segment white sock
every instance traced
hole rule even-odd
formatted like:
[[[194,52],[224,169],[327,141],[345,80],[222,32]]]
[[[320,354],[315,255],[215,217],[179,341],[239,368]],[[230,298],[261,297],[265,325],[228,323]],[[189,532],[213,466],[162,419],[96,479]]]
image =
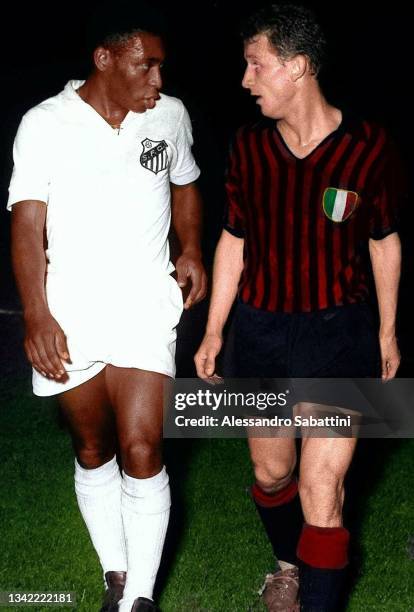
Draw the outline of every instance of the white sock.
[[[102,566],[104,574],[108,571],[127,571],[127,562],[124,533],[121,512],[121,485],[122,479],[115,456],[108,462],[96,469],[83,469],[75,458],[75,489],[79,508],[89,532],[91,539]]]
[[[128,565],[127,578],[123,598],[119,603],[119,612],[130,612],[134,600],[138,597],[145,597],[152,600],[154,585],[161,558],[169,517],[169,513],[171,502],[170,496],[169,479],[164,466],[160,473],[152,477],[144,479],[137,479],[129,476],[123,472],[121,504],[127,551]]]

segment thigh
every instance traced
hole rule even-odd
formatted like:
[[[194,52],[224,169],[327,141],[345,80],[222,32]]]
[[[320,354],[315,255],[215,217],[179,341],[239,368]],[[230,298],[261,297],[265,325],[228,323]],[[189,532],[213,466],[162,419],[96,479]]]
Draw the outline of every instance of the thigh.
[[[119,440],[122,450],[143,443],[159,449],[161,445],[163,426],[163,408],[165,387],[171,379],[164,375],[154,372],[132,368],[122,368],[108,365],[105,372],[107,389],[115,415]]]
[[[335,405],[334,400],[331,404],[323,403],[319,400],[315,402],[302,400],[293,406],[293,419],[300,418],[301,422],[300,428],[302,439],[315,438],[334,437],[338,438],[345,437],[352,437],[357,438],[360,430],[361,421],[362,417],[361,413],[348,407]],[[331,394],[332,399],[342,396],[345,406],[358,406],[358,403],[353,402],[351,398],[351,394],[353,383],[345,380],[345,389],[342,385],[342,380],[335,379],[334,383],[329,385],[332,389],[326,388],[325,383],[321,386],[320,381],[316,383],[316,393],[320,396],[323,394],[327,395]],[[307,397],[313,392],[310,385],[306,381],[304,388],[308,384],[309,388],[308,393],[304,392]],[[354,400],[356,395],[354,392]]]
[[[103,370],[86,382],[59,395],[59,402],[63,416],[68,425],[77,455],[84,448],[94,449],[108,455],[108,459],[113,456],[116,444],[116,432],[114,416],[106,389],[105,376],[105,370]]]

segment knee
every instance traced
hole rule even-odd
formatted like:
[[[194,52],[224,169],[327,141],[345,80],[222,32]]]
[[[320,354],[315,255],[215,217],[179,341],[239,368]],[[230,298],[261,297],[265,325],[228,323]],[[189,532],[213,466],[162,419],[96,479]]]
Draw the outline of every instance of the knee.
[[[79,464],[86,469],[92,469],[100,467],[112,459],[115,453],[114,448],[107,448],[101,445],[78,445],[75,449],[77,459]]]
[[[256,481],[260,488],[266,493],[270,494],[275,493],[288,485],[292,478],[295,465],[294,463],[278,463],[264,460],[254,463],[254,472]]]
[[[139,478],[145,478],[157,473],[162,468],[161,453],[161,445],[159,441],[155,441],[148,439],[142,438],[138,440],[129,441],[127,444],[121,445],[121,452],[123,468],[128,475]]]

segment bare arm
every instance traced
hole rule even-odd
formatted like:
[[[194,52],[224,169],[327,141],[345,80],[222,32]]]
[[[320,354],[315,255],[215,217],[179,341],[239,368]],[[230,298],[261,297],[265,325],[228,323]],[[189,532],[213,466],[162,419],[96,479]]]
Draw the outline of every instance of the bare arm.
[[[382,377],[384,381],[394,378],[400,363],[400,356],[396,336],[396,317],[401,264],[401,246],[399,237],[397,233],[393,233],[381,240],[370,239],[369,248],[373,271],[379,308],[380,322],[379,338],[381,351],[382,367]]]
[[[12,259],[14,272],[19,293],[21,298],[26,331],[25,340],[25,349],[27,357],[35,369],[45,376],[63,381],[68,378],[64,368],[63,361],[70,361],[64,333],[49,311],[47,303],[45,289],[46,259],[44,247],[44,231],[46,215],[46,206],[43,202],[35,200],[25,200],[14,205],[12,211]]]
[[[176,263],[177,281],[180,287],[185,287],[190,277],[192,283],[191,290],[184,305],[185,310],[199,302],[205,297],[207,289],[207,279],[202,262],[201,251],[202,202],[199,191],[195,183],[182,186],[171,184],[172,202],[172,222],[181,246],[181,254]]]
[[[223,230],[216,249],[213,273],[213,283],[212,294],[206,331],[204,338],[195,356],[195,362],[198,376],[202,378],[208,378],[214,375],[215,367],[215,360],[221,349],[223,340],[222,335],[223,329],[236,296],[239,282],[243,267],[243,256],[244,240],[234,236],[225,230]]]

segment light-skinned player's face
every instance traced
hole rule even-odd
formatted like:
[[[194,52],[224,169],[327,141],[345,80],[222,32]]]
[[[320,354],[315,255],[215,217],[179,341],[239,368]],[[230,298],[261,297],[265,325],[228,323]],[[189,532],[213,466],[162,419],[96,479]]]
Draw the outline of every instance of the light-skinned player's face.
[[[108,92],[112,100],[120,107],[126,110],[140,113],[155,107],[162,85],[161,68],[165,58],[165,53],[163,43],[160,37],[147,33],[142,33],[130,38],[127,42],[117,45],[109,50],[108,62],[105,69],[105,76]]]
[[[258,97],[256,102],[260,107],[262,114],[270,118],[281,119],[285,115],[296,89],[291,77],[290,62],[281,61],[265,35],[257,35],[245,43],[244,50],[244,56],[247,64],[241,86],[250,90],[251,95]]]

